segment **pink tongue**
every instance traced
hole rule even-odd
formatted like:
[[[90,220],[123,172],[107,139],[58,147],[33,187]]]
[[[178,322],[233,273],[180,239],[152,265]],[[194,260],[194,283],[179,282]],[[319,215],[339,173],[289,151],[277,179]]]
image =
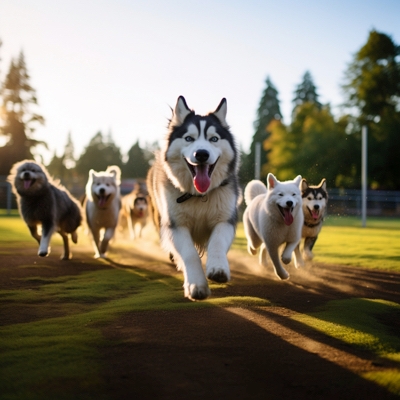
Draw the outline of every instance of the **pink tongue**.
[[[99,207],[103,207],[106,203],[106,198],[107,197],[104,196],[100,197],[98,203]]]
[[[28,189],[31,185],[31,180],[24,180],[24,189]]]
[[[284,213],[284,223],[288,226],[290,226],[293,222],[294,219],[292,214],[290,210],[290,209],[285,208],[283,209]]]
[[[194,185],[196,189],[199,193],[205,193],[209,187],[211,182],[211,180],[208,174],[208,166],[196,166],[198,167],[194,167],[196,174],[193,180]]]
[[[312,216],[315,220],[318,219],[319,215],[319,212],[318,211],[314,211],[313,209],[312,214]]]

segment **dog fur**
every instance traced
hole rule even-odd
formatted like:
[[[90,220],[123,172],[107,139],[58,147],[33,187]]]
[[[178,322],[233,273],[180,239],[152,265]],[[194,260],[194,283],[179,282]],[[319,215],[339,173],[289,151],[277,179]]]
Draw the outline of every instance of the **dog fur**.
[[[326,178],[322,179],[319,185],[309,185],[306,179],[303,178],[301,182],[302,203],[302,207],[304,215],[304,222],[302,230],[302,237],[304,240],[303,250],[302,255],[305,260],[312,260],[314,256],[312,251],[322,227],[327,208],[328,198],[328,194],[326,186]]]
[[[122,230],[126,227],[128,228],[129,235],[131,239],[142,236],[142,231],[147,223],[149,214],[148,205],[148,197],[147,190],[141,190],[139,186],[130,193],[122,197],[119,224]]]
[[[291,181],[279,182],[273,174],[269,173],[267,177],[267,187],[259,180],[250,181],[246,186],[244,196],[247,207],[244,212],[243,219],[245,233],[248,243],[248,250],[250,254],[255,255],[259,247],[261,247],[259,257],[261,265],[267,266],[267,252],[273,262],[275,273],[280,279],[289,279],[289,273],[282,265],[279,258],[279,246],[286,244],[280,259],[285,265],[291,262],[293,250],[295,251],[300,240],[303,223],[302,201],[299,186],[301,179],[300,175]],[[298,255],[296,250],[295,266],[298,267]]]
[[[105,258],[109,243],[114,236],[116,227],[118,223],[118,219],[121,206],[120,193],[120,182],[121,172],[119,166],[109,166],[105,171],[97,172],[92,169],[89,172],[89,178],[86,187],[86,196],[85,203],[86,221],[91,234],[96,258],[100,257]],[[102,238],[99,236],[104,229],[104,233]]]
[[[217,282],[225,282],[231,279],[227,253],[234,238],[237,220],[237,209],[239,194],[238,177],[239,153],[226,121],[227,103],[223,98],[216,110],[204,116],[198,115],[188,107],[184,98],[179,96],[169,126],[169,130],[164,144],[148,174],[147,185],[152,203],[152,211],[155,224],[159,228],[162,246],[173,258],[184,275],[184,295],[193,301],[207,298],[210,294],[207,278]],[[203,270],[200,255],[207,250],[206,274]]]
[[[16,196],[20,214],[27,225],[33,238],[35,238],[39,244],[38,256],[44,257],[50,255],[50,243],[53,233],[58,232],[63,240],[64,252],[60,259],[66,260],[71,258],[68,235],[71,235],[72,242],[77,243],[77,229],[80,225],[82,220],[81,208],[77,200],[73,198],[66,188],[56,181],[53,180],[44,166],[33,160],[24,160],[13,165],[7,180],[11,183],[13,192]],[[38,226],[41,226],[41,236],[38,232]]]

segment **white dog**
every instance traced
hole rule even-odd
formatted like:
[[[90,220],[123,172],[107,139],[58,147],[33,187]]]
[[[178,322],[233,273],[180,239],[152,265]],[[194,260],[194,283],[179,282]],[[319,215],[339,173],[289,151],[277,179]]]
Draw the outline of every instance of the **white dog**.
[[[126,225],[129,232],[130,239],[140,238],[142,235],[142,229],[146,226],[149,214],[148,207],[147,195],[134,190],[130,193],[122,197],[119,223],[122,231]]]
[[[281,279],[289,279],[289,274],[280,262],[278,249],[282,244],[286,243],[281,259],[284,264],[288,264],[292,258],[292,253],[296,250],[296,268],[301,259],[296,249],[301,237],[303,222],[302,202],[300,189],[301,175],[297,176],[293,181],[279,182],[274,175],[269,173],[267,179],[268,188],[261,181],[253,180],[246,185],[244,196],[247,207],[244,213],[243,220],[245,232],[248,243],[248,250],[253,256],[261,245],[260,264],[267,266],[267,251],[273,263],[276,275]]]
[[[86,220],[92,235],[95,254],[95,258],[104,257],[107,250],[109,242],[114,235],[118,220],[119,212],[121,207],[120,194],[120,180],[121,172],[119,166],[109,166],[106,171],[98,172],[91,170],[89,172],[89,178],[86,187],[86,203],[85,207],[86,213]],[[104,235],[100,241],[100,232],[104,230]]]

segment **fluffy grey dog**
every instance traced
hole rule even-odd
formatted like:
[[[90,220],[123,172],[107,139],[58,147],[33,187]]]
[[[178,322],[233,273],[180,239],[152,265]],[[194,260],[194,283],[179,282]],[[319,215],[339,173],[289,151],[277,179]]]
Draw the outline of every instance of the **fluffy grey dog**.
[[[64,253],[60,258],[67,261],[71,256],[69,245],[68,234],[70,234],[73,242],[77,244],[77,235],[76,231],[82,222],[81,209],[79,204],[62,185],[52,180],[44,166],[32,160],[24,160],[13,165],[7,180],[12,184],[13,193],[16,195],[20,214],[27,225],[32,236],[38,241],[39,245],[38,255],[42,257],[48,256],[50,252],[50,241],[53,233],[58,232],[63,239],[64,247]],[[38,225],[41,225],[42,231],[42,235],[38,234]]]

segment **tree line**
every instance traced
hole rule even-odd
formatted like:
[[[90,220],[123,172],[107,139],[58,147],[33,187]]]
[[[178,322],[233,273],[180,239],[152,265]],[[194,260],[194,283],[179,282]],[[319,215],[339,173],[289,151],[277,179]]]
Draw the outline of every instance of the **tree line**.
[[[360,188],[361,184],[361,126],[368,126],[368,186],[373,189],[400,190],[400,59],[400,47],[387,34],[373,30],[369,33],[367,41],[354,55],[344,74],[344,81],[341,86],[344,98],[339,115],[334,115],[329,104],[320,104],[318,92],[310,71],[306,71],[299,85],[295,88],[291,121],[288,125],[283,123],[280,109],[279,94],[270,77],[267,77],[254,124],[254,133],[249,152],[242,152],[242,161],[239,174],[242,184],[254,178],[255,149],[257,143],[261,143],[261,178],[264,179],[269,172],[276,174],[280,180],[291,179],[299,173],[312,183],[318,183],[323,177],[327,179],[328,187]],[[13,60],[1,86],[0,134],[6,143],[0,148],[0,175],[7,175],[13,163],[32,156],[32,150],[38,146],[46,144],[33,138],[36,127],[44,122],[44,118],[37,112],[38,104],[35,90],[31,86],[23,52]],[[104,170],[110,164],[121,166],[123,178],[145,178],[157,144],[146,144],[145,148],[141,148],[138,142],[134,143],[127,154],[123,155],[113,140],[112,133],[96,132],[77,160],[74,156],[74,146],[69,132],[63,154],[59,158],[55,153],[48,167],[50,173],[64,181],[72,177],[86,179],[89,169]]]

